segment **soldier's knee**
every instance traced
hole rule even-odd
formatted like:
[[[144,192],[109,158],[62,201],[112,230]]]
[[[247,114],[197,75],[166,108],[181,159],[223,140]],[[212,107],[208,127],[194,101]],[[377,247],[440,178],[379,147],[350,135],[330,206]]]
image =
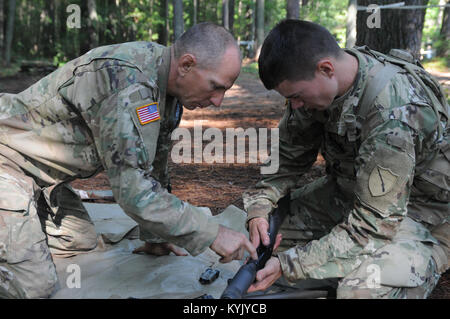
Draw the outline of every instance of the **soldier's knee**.
[[[336,292],[337,299],[402,299],[406,298],[406,292],[405,288],[384,286],[380,285],[372,287],[368,287],[366,283],[360,280],[360,282],[356,282],[357,279],[352,280],[348,280],[344,279],[339,284],[338,288]]]
[[[84,207],[75,209],[60,207],[55,215],[52,215],[48,210],[42,209],[39,211],[41,222],[44,226],[44,230],[47,235],[49,248],[50,247],[53,255],[66,254],[66,252],[87,251],[94,249],[97,245],[97,234],[93,223]]]
[[[337,289],[336,294],[337,299],[372,299],[373,297],[373,293],[371,293],[369,289],[365,287],[361,287],[361,283],[357,282],[352,283],[345,279],[343,279],[339,284]]]
[[[64,245],[64,240],[61,241],[65,247],[69,250],[73,250],[88,251],[94,249],[97,245],[97,235],[94,226],[88,223],[84,232],[78,232],[72,236]]]
[[[86,222],[83,226],[74,228],[65,226],[57,229],[51,229],[47,228],[48,239],[48,243],[53,255],[64,255],[79,252],[92,250],[92,249],[96,248],[98,241],[98,237],[93,224]]]
[[[426,272],[421,275],[421,283],[415,286],[413,281],[397,281],[395,284],[392,280],[395,276],[384,273],[385,280],[375,280],[369,276],[361,276],[361,271],[359,274],[360,276],[353,274],[342,279],[339,283],[337,291],[337,298],[340,299],[424,299],[428,297],[436,286],[440,276],[437,270],[436,262],[431,258],[427,265]],[[401,275],[402,270],[400,267],[397,271],[397,277]],[[387,281],[386,278],[391,278],[392,281]],[[382,273],[380,278],[384,277]]]
[[[55,266],[51,258],[50,253],[46,244],[43,241],[39,247],[33,247],[33,254],[29,256],[29,259],[9,264],[5,262],[0,263],[0,298],[48,298],[55,290],[57,285],[58,279]]]
[[[94,249],[97,244],[97,236],[94,224],[91,219],[78,194],[68,185],[64,185],[60,189],[58,196],[59,207],[54,221],[54,224],[49,227],[57,227],[56,234],[61,234],[60,244],[68,250],[75,250],[85,251]]]
[[[94,225],[90,223],[86,223],[85,225],[85,229],[82,233],[78,232],[76,236],[72,239],[72,247],[77,250],[82,250],[87,251],[96,248],[98,242],[98,238]]]

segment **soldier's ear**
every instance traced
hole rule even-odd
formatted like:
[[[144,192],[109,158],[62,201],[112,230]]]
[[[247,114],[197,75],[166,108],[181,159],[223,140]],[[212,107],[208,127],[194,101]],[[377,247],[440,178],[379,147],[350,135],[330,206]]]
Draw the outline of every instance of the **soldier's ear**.
[[[192,69],[192,68],[196,66],[197,63],[196,58],[193,54],[186,53],[179,58],[178,65],[178,71],[180,75],[180,76],[184,77],[185,74],[189,73]]]
[[[317,62],[316,72],[317,72],[330,78],[334,76],[335,69],[334,66],[333,62],[329,59],[327,58],[323,58]]]

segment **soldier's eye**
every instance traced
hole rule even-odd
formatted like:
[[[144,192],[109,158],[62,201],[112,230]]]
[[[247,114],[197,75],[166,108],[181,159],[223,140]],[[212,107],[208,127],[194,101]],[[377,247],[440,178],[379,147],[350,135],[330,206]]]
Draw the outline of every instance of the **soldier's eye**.
[[[215,81],[210,81],[210,87],[212,91],[225,91],[228,89],[225,86],[219,83],[213,82]]]

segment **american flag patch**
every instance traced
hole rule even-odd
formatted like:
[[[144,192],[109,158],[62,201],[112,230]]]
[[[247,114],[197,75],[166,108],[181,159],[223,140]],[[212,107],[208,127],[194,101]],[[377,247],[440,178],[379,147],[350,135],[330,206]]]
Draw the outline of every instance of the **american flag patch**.
[[[150,104],[139,107],[136,109],[137,115],[141,125],[144,125],[157,120],[161,118],[160,117],[157,107],[159,103],[155,102]]]

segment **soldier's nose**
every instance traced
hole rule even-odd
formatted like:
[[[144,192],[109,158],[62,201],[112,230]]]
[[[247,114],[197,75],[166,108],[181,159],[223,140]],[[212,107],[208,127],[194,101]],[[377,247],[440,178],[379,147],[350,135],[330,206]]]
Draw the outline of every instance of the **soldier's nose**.
[[[216,96],[210,99],[211,104],[212,104],[217,107],[221,107],[220,106],[223,100],[224,95],[223,94],[219,96]]]

